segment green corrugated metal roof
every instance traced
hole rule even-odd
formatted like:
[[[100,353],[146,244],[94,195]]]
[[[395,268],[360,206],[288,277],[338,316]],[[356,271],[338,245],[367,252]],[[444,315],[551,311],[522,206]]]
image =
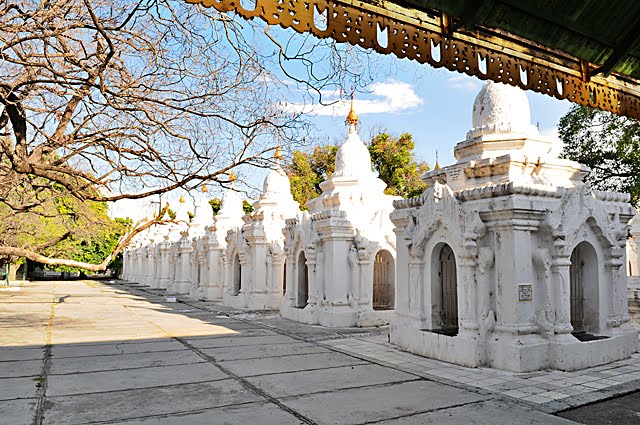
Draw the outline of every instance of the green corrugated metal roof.
[[[608,57],[616,56],[615,65],[610,71],[640,79],[640,1],[635,0],[484,0],[401,0],[396,3],[425,11],[432,10],[446,13],[453,18],[457,18],[462,25],[460,31],[471,30],[476,26],[505,31],[548,48],[562,51],[573,57],[587,61],[598,67],[605,65]]]

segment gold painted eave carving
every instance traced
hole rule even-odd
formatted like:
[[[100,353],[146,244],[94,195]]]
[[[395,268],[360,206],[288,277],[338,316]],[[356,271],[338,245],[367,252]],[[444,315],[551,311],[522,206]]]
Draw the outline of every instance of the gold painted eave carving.
[[[589,76],[594,67],[553,49],[530,42],[499,31],[482,28],[451,30],[449,18],[445,15],[436,13],[432,14],[402,7],[386,1],[366,2],[343,0],[254,0],[255,8],[251,10],[243,8],[240,0],[185,0],[188,2],[214,8],[221,12],[233,12],[246,19],[261,18],[269,24],[290,28],[301,33],[309,32],[320,38],[332,38],[339,42],[346,42],[385,54],[393,53],[400,58],[408,58],[438,68],[442,67],[476,77],[505,83],[576,103],[640,119],[640,86],[638,81],[625,79],[617,76]]]

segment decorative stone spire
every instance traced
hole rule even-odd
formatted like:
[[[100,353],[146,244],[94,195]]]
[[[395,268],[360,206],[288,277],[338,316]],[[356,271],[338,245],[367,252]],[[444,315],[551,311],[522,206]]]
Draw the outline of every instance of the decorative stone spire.
[[[349,114],[347,114],[347,118],[344,122],[349,126],[349,134],[354,133],[355,133],[358,128],[358,122],[360,121],[358,118],[358,114],[356,114],[356,110],[353,104],[354,94],[353,96],[353,91],[351,91],[351,107],[349,110]]]
[[[280,142],[278,142],[278,145],[274,153],[274,158],[276,161],[280,161],[283,159],[283,155],[282,150],[280,144]]]
[[[436,159],[435,163],[434,170],[437,170],[436,171],[441,169],[441,168],[438,161],[438,152],[436,149]]]

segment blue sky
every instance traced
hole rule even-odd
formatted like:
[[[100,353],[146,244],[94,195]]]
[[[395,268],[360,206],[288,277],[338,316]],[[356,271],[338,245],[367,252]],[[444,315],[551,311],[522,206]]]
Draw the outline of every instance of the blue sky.
[[[430,165],[434,165],[436,150],[438,151],[440,166],[454,163],[453,150],[454,145],[463,140],[471,125],[471,113],[474,99],[485,82],[478,79],[444,69],[435,69],[423,64],[403,60],[403,72],[377,81],[367,87],[375,93],[356,93],[356,109],[361,120],[360,135],[365,142],[374,130],[382,128],[393,134],[407,132],[412,134],[416,145],[416,153],[419,159],[426,160]],[[526,92],[530,103],[532,124],[538,123],[541,133],[554,136],[559,119],[568,111],[571,104],[567,101],[561,101],[551,97],[531,92]],[[327,108],[321,108],[312,120],[320,130],[316,136],[330,143],[343,140],[346,135],[344,120],[348,106],[344,103]],[[381,57],[380,61],[398,60],[394,57]],[[333,112],[335,115],[324,115]]]
[[[373,63],[380,71],[373,70],[374,80],[366,88],[365,92],[356,93],[356,109],[361,121],[359,133],[364,142],[381,129],[395,135],[407,132],[413,135],[417,159],[426,161],[430,166],[434,165],[437,150],[440,166],[454,163],[453,150],[456,143],[463,141],[471,125],[471,113],[474,100],[484,82],[476,78],[443,69],[434,69],[427,65],[407,60],[398,60],[394,55],[374,55]],[[316,111],[308,118],[316,125],[316,131],[309,136],[321,143],[340,143],[346,138],[347,130],[344,122],[349,106],[346,100],[340,101],[336,93],[324,92],[323,99],[339,101],[328,107],[316,105],[296,105],[304,98],[309,98],[309,94],[289,86],[289,98],[284,100],[292,110],[300,109]],[[527,91],[530,104],[532,124],[538,123],[542,134],[554,135],[559,120],[568,110],[571,104],[551,97]],[[148,200],[136,201],[123,201],[111,211],[114,216],[132,215],[132,211],[137,211],[136,218],[141,218],[156,207],[148,207]],[[241,170],[239,176],[254,188],[261,188],[267,170],[254,168]],[[165,197],[175,205],[182,192],[178,191]],[[210,197],[221,196],[217,187],[211,187]],[[187,197],[189,203],[201,194],[195,193]],[[252,197],[258,196],[256,190],[248,190]]]

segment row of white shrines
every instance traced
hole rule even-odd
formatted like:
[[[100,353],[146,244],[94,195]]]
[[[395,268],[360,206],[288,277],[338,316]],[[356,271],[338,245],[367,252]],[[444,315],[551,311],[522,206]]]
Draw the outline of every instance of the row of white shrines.
[[[627,263],[626,246],[630,222],[635,212],[627,194],[596,191],[582,181],[590,169],[578,163],[558,157],[558,143],[540,135],[530,121],[529,101],[520,89],[497,83],[487,83],[478,94],[473,107],[473,125],[465,140],[454,147],[457,163],[422,175],[429,188],[418,198],[402,199],[384,194],[385,184],[372,172],[370,154],[356,132],[358,120],[352,109],[347,120],[350,134],[337,153],[334,175],[321,184],[323,194],[307,203],[308,211],[301,211],[291,195],[289,179],[279,166],[269,173],[253,213],[244,215],[240,198],[230,189],[224,195],[220,212],[212,220],[210,207],[203,196],[189,225],[183,204],[177,216],[186,223],[152,229],[125,252],[123,278],[176,294],[185,294],[238,308],[279,310],[282,316],[300,322],[332,327],[389,325],[390,341],[408,351],[471,367],[485,366],[519,372],[546,369],[574,370],[626,358],[638,349],[638,335],[631,325],[627,304],[627,267],[638,268],[637,256]]]

